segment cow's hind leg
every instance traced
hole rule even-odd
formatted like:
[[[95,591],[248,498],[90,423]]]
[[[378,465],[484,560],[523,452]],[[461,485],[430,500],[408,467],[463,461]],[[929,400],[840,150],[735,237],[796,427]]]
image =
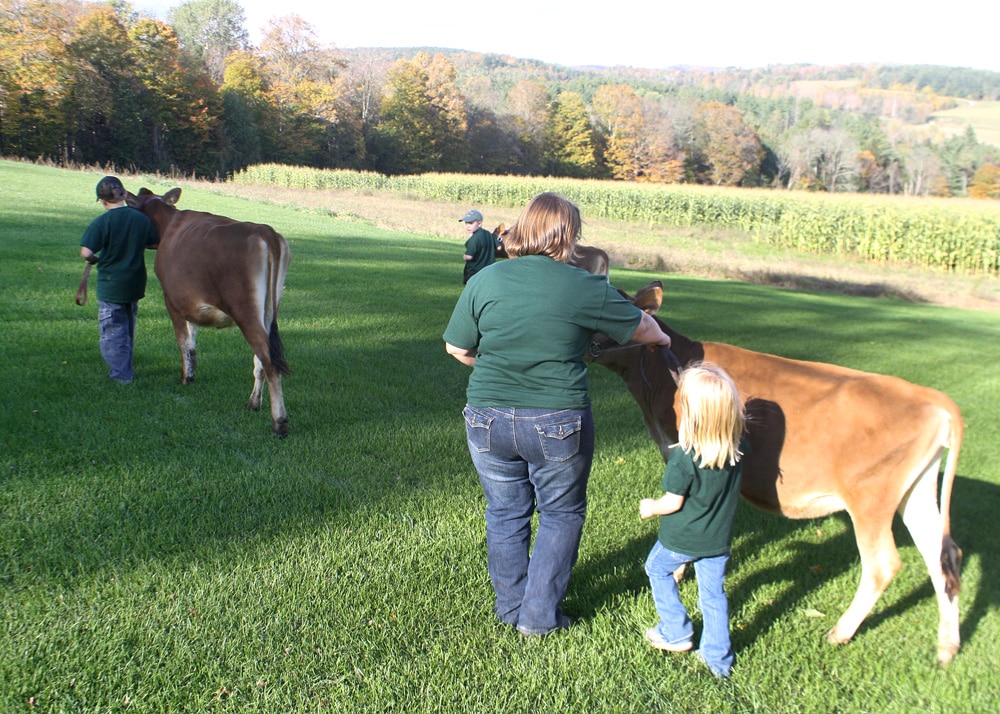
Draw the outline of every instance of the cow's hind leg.
[[[265,370],[260,358],[254,355],[253,362],[253,373],[254,381],[252,390],[247,403],[247,409],[256,411],[260,409],[262,398]]]
[[[943,534],[943,520],[937,504],[937,478],[939,467],[939,458],[922,474],[900,505],[899,511],[927,567],[937,599],[939,612],[937,659],[940,664],[947,664],[952,660],[960,646],[958,590],[961,551],[948,534]]]
[[[261,359],[254,355],[254,385],[246,407],[252,410],[260,410],[264,381],[267,380],[271,409],[273,433],[277,436],[284,437],[288,435],[288,419],[284,403],[280,372],[272,366],[268,370]]]
[[[248,340],[254,350],[254,362],[253,371],[254,381],[253,388],[247,403],[247,408],[253,410],[259,410],[261,405],[264,381],[267,380],[272,418],[272,431],[276,436],[283,437],[288,436],[288,418],[284,403],[281,379],[282,375],[281,370],[271,359],[272,349],[268,335],[261,339]],[[285,365],[283,357],[279,360],[281,365]]]
[[[282,379],[281,372],[272,366],[270,373],[267,373],[269,396],[271,407],[273,433],[277,436],[284,437],[288,435],[288,418],[283,398]]]
[[[172,316],[172,321],[178,346],[180,351],[182,363],[182,384],[189,384],[194,381],[196,361],[196,338],[197,326],[179,316]]]
[[[831,643],[842,644],[850,640],[900,568],[901,562],[891,530],[892,512],[888,514],[870,513],[862,519],[851,513],[862,564],[862,571],[858,589],[849,607],[828,634],[827,638]]]

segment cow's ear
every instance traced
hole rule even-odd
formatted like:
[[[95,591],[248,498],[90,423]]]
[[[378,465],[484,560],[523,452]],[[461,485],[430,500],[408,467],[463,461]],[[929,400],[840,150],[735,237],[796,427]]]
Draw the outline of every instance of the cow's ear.
[[[181,194],[181,188],[173,188],[166,193],[162,196],[162,200],[168,205],[172,206],[176,204]]]
[[[633,301],[635,305],[645,312],[655,315],[661,307],[663,298],[662,285],[661,281],[655,281],[638,291]]]
[[[493,236],[496,237],[503,235],[506,231],[506,227],[504,223],[502,223],[497,226],[493,232]]]

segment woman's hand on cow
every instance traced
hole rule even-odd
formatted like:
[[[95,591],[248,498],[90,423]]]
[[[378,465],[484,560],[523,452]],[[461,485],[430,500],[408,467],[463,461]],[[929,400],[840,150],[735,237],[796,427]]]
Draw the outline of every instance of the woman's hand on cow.
[[[671,345],[671,339],[663,330],[657,321],[648,313],[643,312],[641,321],[631,337],[632,341],[644,344],[662,345],[668,347]]]

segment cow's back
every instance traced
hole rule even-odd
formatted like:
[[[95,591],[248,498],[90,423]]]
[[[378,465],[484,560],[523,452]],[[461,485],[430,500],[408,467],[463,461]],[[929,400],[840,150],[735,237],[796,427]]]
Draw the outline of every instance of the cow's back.
[[[289,251],[286,240],[268,225],[238,221],[222,216],[195,211],[177,211],[166,230],[161,232],[154,270],[163,287],[167,303],[186,313],[197,323],[197,315],[204,314],[204,305],[210,305],[228,314],[234,309],[234,301],[253,301],[262,309],[268,290],[267,279],[277,270],[276,289],[281,290],[287,268]]]
[[[890,509],[895,507],[932,454],[938,453],[934,445],[947,443],[951,418],[957,418],[958,408],[941,392],[890,376],[868,373],[835,365],[789,359],[718,343],[704,342],[704,358],[727,369],[747,402],[748,426],[752,450],[744,466],[744,495],[757,506],[795,518],[817,517],[849,507],[851,495],[884,499]],[[911,479],[893,481],[874,477],[887,470],[912,474]],[[868,487],[874,492],[862,494]]]

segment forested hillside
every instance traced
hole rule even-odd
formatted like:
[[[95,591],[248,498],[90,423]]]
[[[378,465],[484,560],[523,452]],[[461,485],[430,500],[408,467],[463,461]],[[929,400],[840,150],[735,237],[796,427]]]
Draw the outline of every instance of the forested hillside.
[[[249,42],[243,10],[236,0],[193,0],[174,8],[165,22],[138,15],[127,1],[89,2],[82,0],[0,0],[0,155],[222,178],[258,162],[377,171],[389,175],[447,172],[603,178],[627,181],[991,198],[1000,196],[1000,147],[984,140],[970,123],[948,124],[931,120],[938,113],[970,105],[1000,107],[1000,73],[947,67],[787,66],[753,70],[683,67],[667,70],[559,67],[513,57],[447,49],[339,49],[320,44],[314,28],[294,14],[273,17],[258,47]]]

